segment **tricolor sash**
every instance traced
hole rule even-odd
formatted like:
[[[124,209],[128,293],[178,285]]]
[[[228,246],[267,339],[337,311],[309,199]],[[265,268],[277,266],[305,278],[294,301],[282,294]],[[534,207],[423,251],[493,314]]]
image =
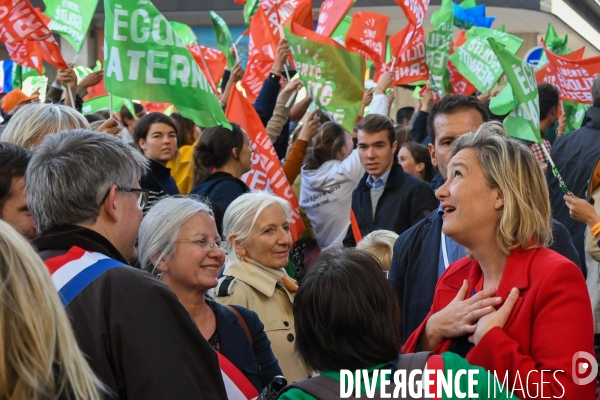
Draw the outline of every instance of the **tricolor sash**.
[[[45,263],[51,274],[51,278],[65,307],[84,289],[98,277],[105,272],[113,268],[127,266],[121,262],[110,258],[100,253],[86,251],[74,245],[66,254],[59,256],[47,259]]]
[[[223,380],[229,400],[247,400],[256,399],[259,394],[257,390],[240,370],[224,356],[220,353],[217,353]]]

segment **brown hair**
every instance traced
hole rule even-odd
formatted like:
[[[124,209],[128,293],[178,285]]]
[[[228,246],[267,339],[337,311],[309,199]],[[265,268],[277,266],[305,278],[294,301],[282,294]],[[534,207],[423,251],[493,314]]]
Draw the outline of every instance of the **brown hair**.
[[[304,168],[307,170],[317,170],[322,164],[335,158],[336,154],[345,146],[345,136],[346,132],[341,128],[341,126],[333,122],[326,122],[321,126],[321,130],[313,140],[314,145],[307,151]]]
[[[388,131],[388,138],[390,142],[390,145],[393,145],[395,138],[395,131],[394,124],[391,119],[383,115],[379,114],[370,114],[362,119],[356,126],[356,130],[359,131],[360,130],[367,134],[372,133],[377,133],[383,131]]]

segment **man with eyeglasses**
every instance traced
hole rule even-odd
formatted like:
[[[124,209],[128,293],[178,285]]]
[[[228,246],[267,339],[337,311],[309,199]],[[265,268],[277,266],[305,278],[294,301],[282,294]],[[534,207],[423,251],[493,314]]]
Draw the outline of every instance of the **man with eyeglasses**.
[[[27,196],[30,210],[40,234],[33,243],[51,273],[53,282],[70,317],[77,340],[93,371],[112,393],[107,398],[132,399],[225,399],[226,395],[216,354],[200,333],[189,314],[167,286],[149,274],[129,266],[127,262],[136,256],[135,242],[142,217],[142,209],[147,200],[147,191],[141,189],[138,182],[148,163],[143,155],[117,138],[87,130],[72,130],[49,136],[36,150],[27,169]]]

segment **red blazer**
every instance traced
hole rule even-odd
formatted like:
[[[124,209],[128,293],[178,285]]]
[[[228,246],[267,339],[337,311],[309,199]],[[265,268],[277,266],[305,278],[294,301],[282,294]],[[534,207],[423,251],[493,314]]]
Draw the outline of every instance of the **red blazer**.
[[[513,286],[520,290],[519,297],[504,328],[492,328],[465,357],[470,363],[482,367],[491,372],[495,371],[501,382],[508,371],[510,389],[517,379],[516,389],[520,388],[519,377],[525,391],[515,390],[513,394],[521,399],[541,398],[540,386],[543,379],[543,397],[557,397],[563,399],[591,400],[595,398],[596,380],[584,386],[576,385],[573,380],[572,360],[576,352],[583,351],[595,356],[593,344],[594,332],[591,304],[585,281],[581,272],[572,262],[555,252],[546,248],[527,250],[517,249],[508,257],[501,281],[496,294],[505,300]],[[437,285],[431,310],[423,323],[409,338],[402,349],[403,353],[414,352],[419,342],[419,338],[429,318],[450,303],[459,291],[464,279],[468,279],[470,286],[469,294],[480,279],[482,272],[477,261],[471,261],[466,257],[452,264],[442,276]],[[437,355],[447,351],[452,339],[445,339],[434,351]],[[539,370],[552,370],[542,374]],[[528,375],[531,370],[538,370]]]

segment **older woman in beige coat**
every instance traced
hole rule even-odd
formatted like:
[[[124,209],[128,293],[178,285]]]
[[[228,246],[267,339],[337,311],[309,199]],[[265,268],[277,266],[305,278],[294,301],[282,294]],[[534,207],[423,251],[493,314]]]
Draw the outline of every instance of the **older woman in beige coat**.
[[[263,323],[273,351],[285,376],[290,383],[306,379],[311,375],[309,371],[294,353],[295,332],[293,313],[293,299],[298,285],[286,274],[284,268],[288,262],[288,255],[292,245],[290,230],[290,206],[285,200],[264,192],[255,192],[242,195],[232,202],[224,213],[223,232],[230,247],[224,272],[214,293],[218,301],[224,304],[238,305],[256,312]]]

